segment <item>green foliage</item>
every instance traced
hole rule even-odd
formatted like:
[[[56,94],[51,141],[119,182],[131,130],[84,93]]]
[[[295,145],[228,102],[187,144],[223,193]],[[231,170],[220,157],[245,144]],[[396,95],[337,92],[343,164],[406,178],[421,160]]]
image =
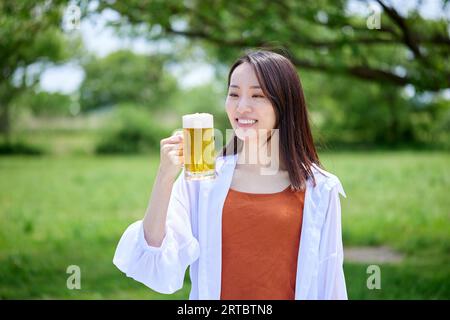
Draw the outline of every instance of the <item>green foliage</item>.
[[[27,90],[22,94],[14,101],[14,105],[18,107],[25,108],[29,108],[35,116],[44,116],[48,117],[57,116],[71,116],[71,106],[73,106],[75,102],[72,100],[71,96],[57,92],[53,93],[43,91],[37,92],[33,90]]]
[[[218,82],[213,82],[197,86],[178,90],[172,100],[176,110],[181,114],[186,114],[198,112],[204,112],[213,113],[221,111],[224,111],[224,104],[226,96],[224,92],[218,88]]]
[[[225,107],[226,94],[225,90],[226,84],[221,85],[216,79],[211,82],[203,85],[187,88],[177,91],[172,100],[174,110],[179,114],[180,120],[182,115],[200,112],[210,113],[214,115],[214,124],[215,128],[220,130],[225,135],[225,129],[231,128],[226,112]]]
[[[72,57],[80,52],[80,40],[77,36],[71,37],[64,36],[61,26],[62,15],[67,2],[58,0],[54,1],[38,0],[40,1],[4,1],[0,2],[0,110],[0,133],[9,139],[12,126],[10,115],[10,104],[24,89],[36,86],[39,81],[40,70],[36,70],[36,64],[42,66],[51,62],[62,62]],[[34,64],[33,73],[28,72],[29,67]]]
[[[43,150],[36,146],[21,141],[19,142],[5,141],[7,142],[4,142],[0,143],[0,154],[3,155],[40,155],[44,153]]]
[[[72,57],[74,53],[78,53],[80,43],[74,38],[75,42],[69,42],[69,39],[62,32],[61,26],[62,16],[66,3],[65,1],[54,1],[50,4],[46,4],[47,0],[36,1],[2,2],[0,5],[0,19],[2,27],[0,30],[0,45],[2,49],[0,55],[0,67],[7,73],[2,75],[2,77],[9,76],[19,67],[25,67],[39,60],[58,62]]]
[[[428,19],[418,13],[420,2],[416,2],[407,15],[403,15],[384,1],[379,29],[371,29],[366,25],[371,12],[368,2],[365,14],[350,12],[348,8],[348,1],[323,0],[319,1],[262,1],[244,0],[239,2],[222,0],[212,2],[202,1],[151,1],[143,3],[139,1],[129,1],[126,5],[118,1],[112,2],[104,0],[100,2],[99,10],[110,8],[121,14],[126,22],[136,26],[146,25],[148,32],[144,35],[159,39],[180,35],[198,41],[218,63],[230,64],[245,48],[281,46],[289,50],[294,62],[298,67],[333,74],[341,74],[376,83],[388,83],[395,86],[414,85],[417,90],[439,91],[450,86],[450,67],[448,63],[448,56],[450,52],[448,29],[448,21],[444,18]],[[444,0],[439,4],[443,11],[448,10],[449,2]]]
[[[205,50],[207,59],[216,66],[224,83],[228,66],[247,49],[263,47],[274,48],[288,55],[302,74],[312,115],[317,122],[314,131],[319,140],[331,145],[373,147],[448,147],[450,139],[447,128],[448,108],[441,105],[450,105],[447,99],[437,103],[440,89],[449,88],[450,70],[447,62],[449,53],[448,22],[443,19],[427,19],[418,14],[418,6],[412,8],[406,15],[398,14],[395,8],[388,5],[383,7],[381,28],[374,30],[367,28],[368,14],[350,13],[346,11],[347,2],[326,0],[301,3],[293,1],[263,3],[249,0],[237,3],[224,1],[219,1],[209,4],[199,1],[187,3],[174,1],[142,3],[133,1],[127,4],[102,2],[100,8],[113,8],[135,26],[145,26],[143,33],[157,39],[174,39],[170,36],[184,36]],[[206,85],[181,94],[187,98],[183,101],[185,113],[198,109],[211,110],[217,95],[205,96],[209,89]],[[219,107],[215,113],[217,126],[223,130],[230,126],[223,108]],[[437,93],[430,99],[421,99],[427,90]],[[405,95],[405,84],[416,93],[414,97]],[[448,3],[442,2],[442,8],[448,7]],[[177,26],[177,22],[183,22],[183,28]]]
[[[172,131],[162,126],[152,119],[152,115],[142,107],[138,107],[127,104],[125,105],[119,105],[116,109],[116,111],[111,120],[104,129],[104,133],[101,134],[102,138],[96,148],[96,153],[134,153],[150,151],[154,151],[159,153],[160,140],[165,137],[170,136]]]
[[[405,95],[404,89],[393,86],[373,84],[358,81],[340,76],[329,76],[321,75],[310,72],[301,72],[303,85],[309,110],[311,114],[314,135],[326,144],[344,146],[355,146],[360,145],[368,147],[381,146],[393,148],[402,146],[417,147],[432,146],[438,148],[446,148],[448,137],[445,128],[445,116],[450,109],[450,103],[434,94],[427,100],[422,99],[420,95],[409,97]]]
[[[169,97],[177,88],[176,80],[167,73],[164,68],[165,58],[161,55],[143,55],[135,54],[130,51],[123,50],[112,53],[106,57],[102,58],[92,58],[84,64],[85,77],[80,89],[80,105],[82,110],[89,110],[101,107],[116,105],[124,102],[143,105],[150,109],[160,109],[165,107]]]
[[[419,128],[417,130],[422,136],[429,137],[438,145],[447,150],[450,150],[450,102],[443,98],[437,98],[430,104],[432,112],[429,114],[425,113],[423,116],[425,124],[420,126],[421,122],[415,127]]]

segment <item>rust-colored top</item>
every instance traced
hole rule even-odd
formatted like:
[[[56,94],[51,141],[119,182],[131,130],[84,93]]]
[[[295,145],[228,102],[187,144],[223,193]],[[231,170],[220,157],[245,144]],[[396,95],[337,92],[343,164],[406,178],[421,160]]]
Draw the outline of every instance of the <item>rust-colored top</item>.
[[[221,298],[226,300],[235,299],[295,299],[296,273],[304,204],[304,191],[292,191],[290,186],[281,192],[268,194],[258,194],[239,192],[230,188],[224,204],[222,219],[222,265]]]

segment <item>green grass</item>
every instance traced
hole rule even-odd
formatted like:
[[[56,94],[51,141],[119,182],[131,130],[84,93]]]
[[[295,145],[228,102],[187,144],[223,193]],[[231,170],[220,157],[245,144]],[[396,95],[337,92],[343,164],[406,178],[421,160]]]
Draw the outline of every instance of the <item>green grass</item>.
[[[156,293],[121,273],[112,263],[114,251],[121,234],[130,223],[143,217],[160,156],[155,154],[127,157],[97,157],[79,154],[70,156],[0,157],[0,298],[7,299],[27,298],[42,299],[187,299],[190,287],[187,275],[184,289],[171,296]],[[450,299],[450,195],[450,153],[401,151],[403,152],[359,152],[327,153],[321,158],[326,168],[340,177],[348,197],[342,199],[344,245],[387,245],[404,253],[407,258],[399,265],[382,265],[382,290],[369,290],[366,286],[366,265],[346,263],[345,268],[349,298],[354,299]],[[68,265],[78,265],[81,269],[81,290],[67,290],[66,285]]]

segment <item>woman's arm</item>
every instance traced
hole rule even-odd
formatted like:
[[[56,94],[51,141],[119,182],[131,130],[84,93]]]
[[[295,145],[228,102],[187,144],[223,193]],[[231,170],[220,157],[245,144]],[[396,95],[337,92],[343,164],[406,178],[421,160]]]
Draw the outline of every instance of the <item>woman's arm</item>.
[[[175,180],[176,175],[179,171],[176,166],[165,166],[161,165],[155,183],[144,221],[140,220],[133,223],[126,229],[118,243],[113,260],[114,264],[129,277],[144,284],[150,288],[161,293],[170,294],[182,288],[187,267],[199,258],[200,251],[199,243],[192,233],[191,220],[191,211],[194,199],[189,199],[189,187],[182,172]],[[163,154],[170,156],[180,154],[172,149]]]
[[[167,215],[167,211],[174,182],[173,178],[160,171],[159,170],[153,188],[149,204],[144,217],[143,223],[145,239],[150,246],[156,247],[160,247],[164,238]]]
[[[321,233],[321,239],[319,251],[318,298],[323,299],[342,300],[347,298],[347,293],[343,265],[344,256],[343,249],[341,219],[341,209],[339,193],[345,194],[339,180],[337,180],[329,192],[328,203],[324,224]]]
[[[183,138],[181,134],[176,133],[172,136],[161,140],[160,147],[160,164],[150,199],[143,222],[145,239],[150,246],[156,247],[160,247],[165,235],[165,231],[168,206],[174,182],[182,166],[183,150]]]

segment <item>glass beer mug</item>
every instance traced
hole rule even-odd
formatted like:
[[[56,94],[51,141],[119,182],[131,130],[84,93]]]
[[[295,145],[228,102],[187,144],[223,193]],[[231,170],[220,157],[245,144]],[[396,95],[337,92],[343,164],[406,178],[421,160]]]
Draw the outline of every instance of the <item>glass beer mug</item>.
[[[183,127],[184,144],[183,147],[185,176],[186,180],[192,180],[215,179],[215,151],[214,136],[213,115],[206,113],[196,113],[194,114],[185,115],[182,117]]]

